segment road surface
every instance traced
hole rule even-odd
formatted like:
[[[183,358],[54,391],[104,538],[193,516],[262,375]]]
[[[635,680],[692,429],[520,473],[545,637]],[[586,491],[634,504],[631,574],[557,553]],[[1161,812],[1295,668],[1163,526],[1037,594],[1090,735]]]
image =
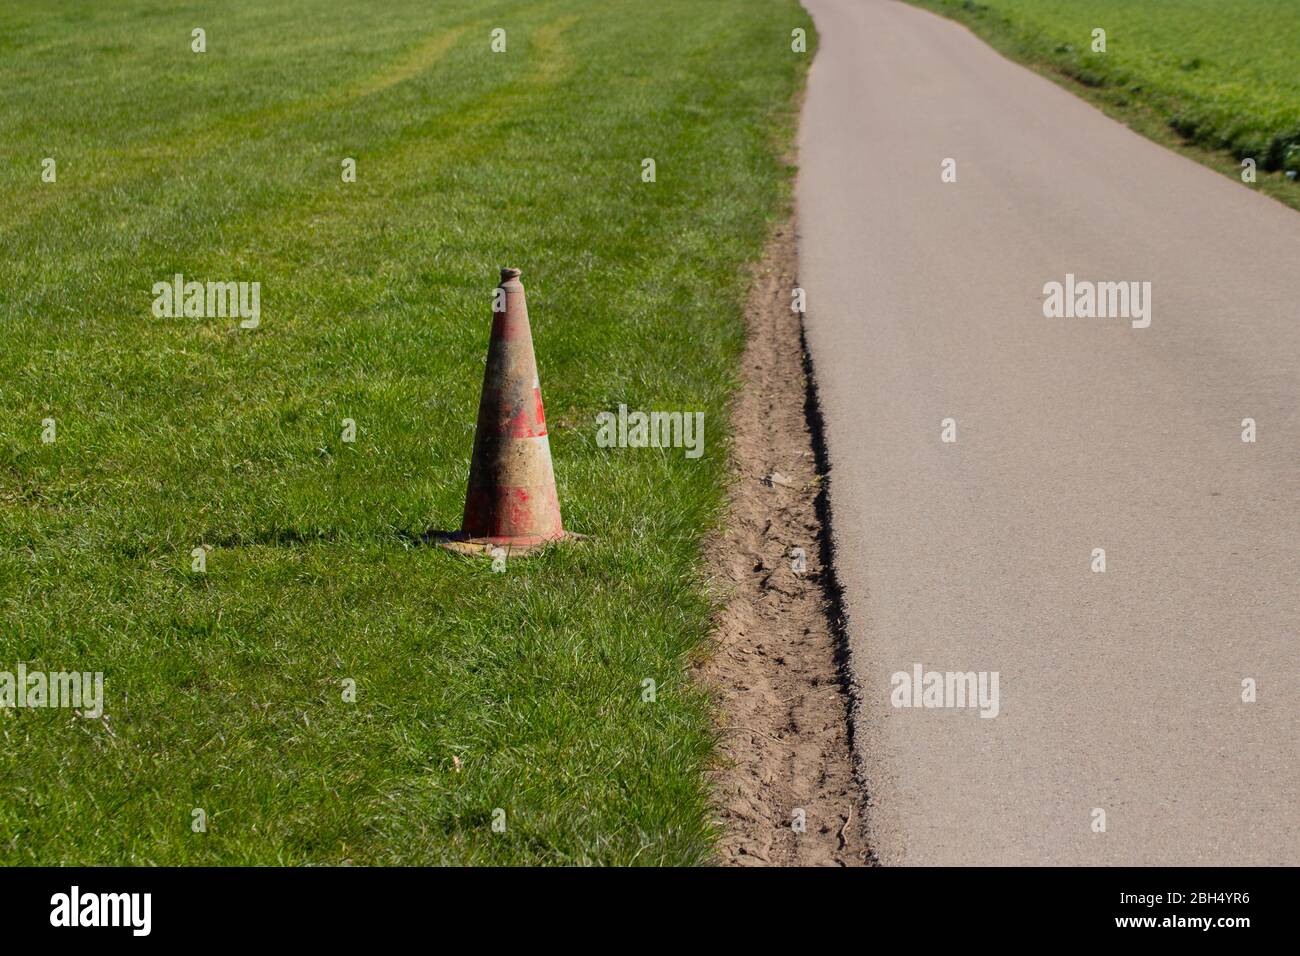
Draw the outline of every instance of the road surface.
[[[800,284],[807,291],[807,332],[826,422],[834,540],[861,700],[856,729],[875,848],[885,864],[1300,864],[1300,520],[1300,214],[1144,139],[1045,79],[1002,58],[959,25],[893,0],[805,0],[821,34],[800,129]],[[1150,319],[1044,317],[1044,285],[1074,280],[1151,282]],[[998,716],[984,718],[972,707],[895,707],[892,674],[923,671],[998,673]],[[1256,420],[1256,442],[1242,441],[1244,418]],[[956,182],[941,181],[943,160],[955,160]],[[945,418],[954,419],[956,442],[941,441]],[[1093,571],[1096,548],[1105,549],[1105,572]],[[1247,678],[1256,684],[1255,702],[1242,701]]]

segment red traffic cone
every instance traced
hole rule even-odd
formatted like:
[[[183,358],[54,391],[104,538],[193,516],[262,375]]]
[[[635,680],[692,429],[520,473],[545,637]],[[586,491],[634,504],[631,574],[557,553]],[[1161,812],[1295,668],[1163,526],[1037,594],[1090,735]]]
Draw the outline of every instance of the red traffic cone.
[[[524,551],[570,536],[563,530],[523,286],[519,280],[520,269],[501,269],[501,283],[497,292],[461,530],[442,543],[456,550],[478,552],[499,546]]]

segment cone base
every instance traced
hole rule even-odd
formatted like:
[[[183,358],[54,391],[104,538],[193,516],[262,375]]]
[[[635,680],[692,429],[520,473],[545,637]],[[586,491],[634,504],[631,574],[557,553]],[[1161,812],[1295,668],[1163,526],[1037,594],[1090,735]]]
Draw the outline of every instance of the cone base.
[[[477,556],[490,554],[494,548],[505,548],[508,556],[529,554],[537,552],[552,544],[582,540],[587,536],[565,531],[558,536],[551,537],[537,536],[514,536],[470,537],[461,532],[437,538],[436,542],[439,546],[458,553]]]

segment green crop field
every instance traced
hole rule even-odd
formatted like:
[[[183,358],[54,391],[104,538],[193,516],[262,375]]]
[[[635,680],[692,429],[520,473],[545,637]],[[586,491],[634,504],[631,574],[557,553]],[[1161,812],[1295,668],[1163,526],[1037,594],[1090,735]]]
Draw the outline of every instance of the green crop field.
[[[1260,179],[1274,195],[1300,207],[1300,185],[1283,179],[1285,171],[1300,172],[1300,2],[1290,0],[910,0],[965,23],[1008,55],[1075,82],[1076,88],[1150,136],[1171,143],[1185,141],[1219,156],[1201,156],[1235,176],[1241,172],[1237,160],[1255,158],[1259,170],[1278,174]],[[1092,30],[1105,29],[1106,52],[1092,50]]]
[[[0,708],[0,862],[8,864],[489,863],[696,863],[710,858],[712,834],[705,771],[713,757],[710,703],[690,679],[690,659],[705,648],[714,604],[701,575],[700,542],[718,520],[727,478],[726,403],[735,383],[747,270],[788,201],[790,169],[782,160],[794,97],[811,56],[791,53],[791,28],[812,26],[796,2],[569,0],[350,3],[246,0],[208,6],[82,1],[0,8],[0,322],[0,670],[104,672],[104,717],[53,709]],[[592,539],[510,564],[506,572],[425,544],[425,532],[459,525],[498,268],[523,269],[566,526]],[[618,407],[706,412],[705,452],[597,447],[595,415]],[[155,315],[153,286],[179,274],[196,281],[260,282],[260,321]],[[656,160],[656,182],[642,181],[643,158]],[[194,548],[205,548],[206,572],[192,570]],[[206,52],[192,50],[193,29],[205,30]]]

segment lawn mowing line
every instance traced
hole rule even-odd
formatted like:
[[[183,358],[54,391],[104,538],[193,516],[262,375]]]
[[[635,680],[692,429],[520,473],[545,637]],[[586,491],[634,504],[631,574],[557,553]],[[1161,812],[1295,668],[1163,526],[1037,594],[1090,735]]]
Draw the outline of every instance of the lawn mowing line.
[[[382,167],[386,178],[418,184],[399,164],[404,160],[428,151],[437,144],[451,141],[450,148],[436,149],[434,164],[421,166],[421,172],[427,174],[468,156],[478,154],[500,137],[500,127],[508,124],[521,115],[528,115],[530,102],[558,80],[559,76],[570,68],[571,60],[560,40],[561,36],[578,18],[564,17],[538,30],[535,39],[539,47],[550,54],[535,77],[524,77],[477,96],[454,113],[431,116],[422,123],[405,129],[400,139],[392,140],[394,147],[385,151],[382,146],[370,147],[368,154],[384,160]],[[322,216],[333,212],[338,218],[355,216],[357,203],[349,198],[344,206],[336,189],[333,193],[316,190],[311,194],[316,200],[315,204],[294,203],[295,215],[277,218],[277,232],[300,238],[306,225],[317,227],[330,220]],[[373,195],[372,202],[388,202],[389,195]],[[491,123],[481,122],[484,115],[492,117]]]
[[[14,229],[31,224],[48,205],[58,200],[81,199],[125,182],[149,180],[154,174],[150,168],[134,173],[131,162],[181,162],[204,151],[214,151],[224,144],[240,143],[257,137],[249,132],[269,125],[262,138],[273,135],[276,125],[301,124],[322,113],[337,111],[426,73],[443,60],[463,34],[474,28],[484,29],[495,20],[479,17],[441,32],[409,49],[384,68],[363,77],[344,90],[265,107],[222,121],[219,125],[196,131],[182,141],[166,134],[127,152],[108,151],[98,158],[94,151],[84,157],[85,164],[96,171],[75,181],[75,185],[54,191],[39,182],[10,197],[9,209],[22,214],[16,217],[0,217],[0,224]],[[547,0],[516,12],[544,9],[559,0]]]
[[[467,24],[439,34],[435,34],[419,44],[404,57],[358,82],[350,89],[342,93],[320,108],[336,108],[351,102],[374,95],[425,72],[444,57],[458,38],[469,28]]]
[[[497,133],[497,127],[529,109],[525,97],[534,97],[571,69],[572,61],[560,36],[580,18],[568,15],[536,30],[532,38],[543,59],[536,73],[507,82],[504,87],[485,94],[480,92],[451,113],[451,108],[437,112],[420,125],[406,128],[389,142],[405,144],[384,154],[381,144],[370,147],[371,155],[389,157],[390,161],[378,167],[384,171],[375,181],[381,190],[385,180],[404,179],[408,183],[420,181],[418,176],[405,175],[398,163],[419,151],[427,151],[433,144],[453,141],[453,148],[440,150],[436,169],[483,149]],[[307,226],[320,227],[320,211],[334,205],[340,216],[354,217],[363,198],[348,196],[343,206],[343,191],[324,191],[316,188],[309,194],[316,199],[315,205],[301,202],[293,203],[294,215],[277,218],[278,232],[298,238]],[[239,219],[227,216],[220,225],[226,232],[249,233],[248,225],[260,221],[271,209],[259,207]],[[135,249],[123,249],[115,261],[123,265],[113,271],[115,275],[129,274],[133,266],[142,279],[156,278],[148,267],[139,265]],[[105,331],[110,335],[120,331],[120,324],[108,319]],[[493,126],[475,122],[483,113],[493,117]],[[298,264],[280,259],[279,266],[290,272]],[[276,266],[275,259],[264,253],[259,261]],[[389,195],[373,195],[373,203],[389,201]],[[250,151],[260,148],[258,144],[250,144]],[[318,184],[308,183],[301,188],[308,189]],[[148,175],[141,173],[137,180],[143,181]],[[96,262],[103,262],[102,257],[95,255]]]
[[[555,24],[543,31],[538,39],[539,45],[545,50],[551,50],[552,56],[543,63],[542,80],[553,80],[560,70],[561,64],[554,54],[556,47],[554,34],[576,18],[570,17],[564,24]],[[436,132],[437,124],[436,120],[431,120],[427,126]],[[489,100],[487,106],[492,107],[496,101],[503,98],[498,96],[495,100]],[[518,95],[518,87],[515,87],[508,95]],[[453,134],[458,130],[452,130],[443,134],[444,136]],[[395,155],[411,152],[409,150],[400,151]],[[310,216],[311,210],[307,210],[305,215]]]
[[[418,184],[419,178],[406,173],[402,161],[426,152],[439,143],[452,143],[450,147],[437,150],[434,164],[421,167],[424,174],[486,150],[500,135],[499,128],[521,115],[528,115],[531,103],[572,68],[572,58],[561,37],[579,19],[569,15],[538,29],[532,37],[543,58],[540,69],[462,105],[455,114],[438,113],[419,125],[404,130],[396,148],[383,153],[382,146],[371,146],[370,154],[385,157],[383,179],[401,179]],[[321,190],[309,182],[302,187],[314,201],[292,203],[293,214],[276,217],[276,228],[258,235],[259,244],[276,235],[299,240],[306,233],[324,228],[331,220],[354,219],[361,201],[339,190]],[[248,227],[262,221],[268,210],[261,208],[247,212],[243,218],[225,217],[222,228],[238,235],[253,232]],[[272,270],[294,271],[297,264],[262,252],[258,259]],[[101,327],[106,334],[132,334],[111,316],[106,316]],[[126,249],[119,258],[125,266],[114,274],[131,271],[125,264],[137,261],[133,250]],[[276,338],[294,327],[281,323],[272,330],[269,324],[262,332]],[[180,326],[186,343],[193,341],[194,329]],[[214,264],[205,268],[199,264],[199,271],[215,274],[221,270]],[[139,271],[136,283],[156,277]],[[389,195],[376,195],[372,202],[387,202]],[[140,346],[154,351],[156,343],[151,341]],[[278,244],[282,248],[292,248],[293,241]],[[480,122],[484,115],[491,117],[491,124]],[[196,347],[206,354],[207,348],[202,342]],[[217,332],[218,340],[228,337]]]

